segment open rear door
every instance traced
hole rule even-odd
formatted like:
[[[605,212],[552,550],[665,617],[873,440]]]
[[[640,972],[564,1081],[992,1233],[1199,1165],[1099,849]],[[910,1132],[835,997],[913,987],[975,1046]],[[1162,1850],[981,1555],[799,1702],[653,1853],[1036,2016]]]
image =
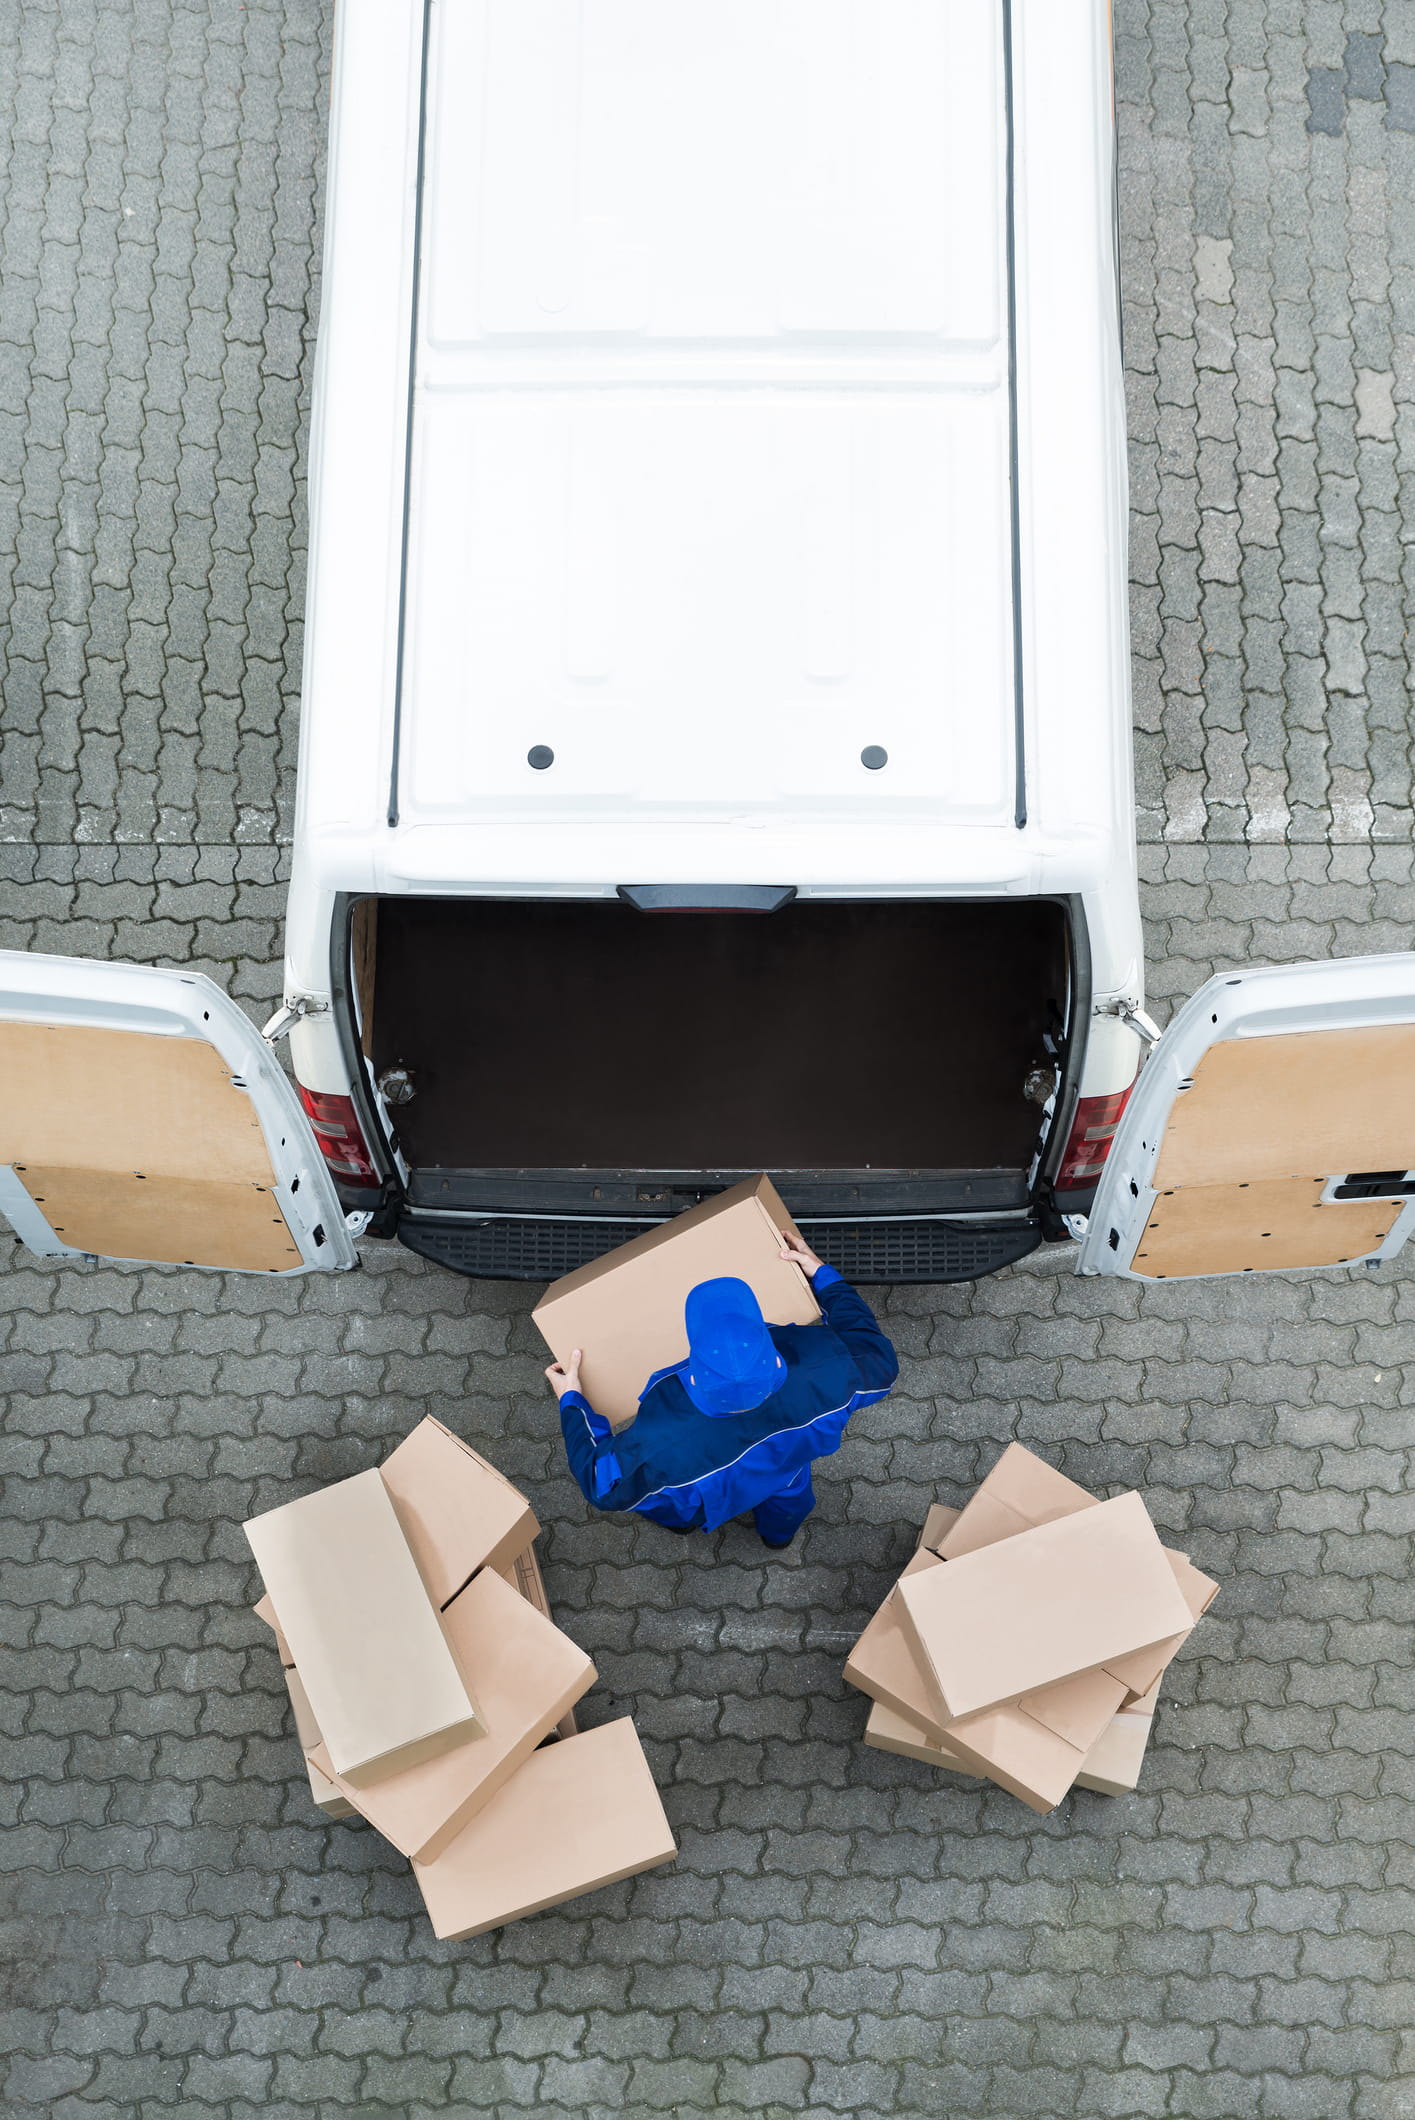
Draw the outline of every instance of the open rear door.
[[[356,1262],[354,1247],[307,1118],[267,1044],[229,997],[202,974],[0,950],[0,1211],[30,1250],[48,1257],[91,1256],[273,1274],[349,1268]]]
[[[1415,954],[1404,953],[1253,970],[1214,978],[1178,1011],[1148,1060],[1117,1129],[1081,1248],[1077,1271],[1154,1280],[1382,1262],[1398,1253],[1415,1224]]]

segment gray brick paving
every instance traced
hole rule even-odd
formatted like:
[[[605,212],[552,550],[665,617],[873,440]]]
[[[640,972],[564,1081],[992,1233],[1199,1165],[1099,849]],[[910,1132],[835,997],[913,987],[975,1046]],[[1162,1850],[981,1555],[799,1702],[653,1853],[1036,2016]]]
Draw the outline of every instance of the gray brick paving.
[[[1199,2115],[1225,2120],[1396,2120],[1415,2113],[1415,1592],[1415,1281],[1407,1274],[1151,1289],[1075,1282],[1054,1254],[972,1289],[893,1290],[884,1305],[907,1362],[898,1395],[858,1420],[799,1550],[771,1564],[740,1526],[699,1544],[592,1518],[561,1471],[525,1287],[465,1283],[371,1245],[361,1275],[284,1286],[102,1268],[54,1273],[9,1247],[0,1289],[8,1504],[1,1529],[5,2110],[82,2120],[137,2116],[681,2115]],[[0,1],[0,498],[6,593],[0,942],[203,965],[255,1011],[275,995],[298,670],[304,393],[313,328],[327,6]],[[1117,26],[1134,522],[1137,761],[1151,987],[1160,1012],[1217,965],[1409,946],[1415,921],[1407,655],[1415,414],[1415,11],[1370,0],[1119,0]],[[637,1714],[684,1848],[677,1867],[462,1947],[430,1940],[404,1865],[361,1828],[320,1823],[305,1805],[237,1519],[367,1463],[425,1412],[450,1421],[526,1485],[544,1518],[551,1595],[603,1674],[589,1715]],[[1225,1595],[1173,1675],[1141,1791],[1119,1802],[1082,1794],[1044,1823],[1001,1796],[863,1749],[840,1657],[903,1558],[928,1497],[956,1499],[1013,1434],[1093,1484],[1138,1483]]]

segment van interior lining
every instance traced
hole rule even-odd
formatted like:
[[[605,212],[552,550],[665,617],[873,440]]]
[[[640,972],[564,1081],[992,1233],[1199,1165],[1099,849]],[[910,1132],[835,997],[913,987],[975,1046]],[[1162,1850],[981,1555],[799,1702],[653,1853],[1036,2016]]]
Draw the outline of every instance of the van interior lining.
[[[708,911],[641,912],[621,901],[383,899],[378,902],[373,1069],[407,1068],[415,1094],[394,1113],[402,1150],[413,1167],[977,1171],[1026,1168],[1037,1143],[1041,1114],[1023,1084],[1061,1032],[1067,996],[1067,914],[1056,901],[794,901],[773,914]]]

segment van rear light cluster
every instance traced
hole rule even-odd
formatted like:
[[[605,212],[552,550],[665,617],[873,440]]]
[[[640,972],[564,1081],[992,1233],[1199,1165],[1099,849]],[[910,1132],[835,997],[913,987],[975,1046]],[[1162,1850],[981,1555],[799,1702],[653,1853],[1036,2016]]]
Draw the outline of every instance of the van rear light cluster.
[[[1056,1191],[1091,1186],[1100,1177],[1121,1117],[1131,1094],[1132,1086],[1109,1095],[1080,1098],[1055,1185]]]
[[[297,1084],[300,1099],[313,1128],[322,1155],[331,1175],[348,1183],[365,1186],[377,1186],[380,1181],[358,1123],[352,1098],[343,1095],[315,1092]]]

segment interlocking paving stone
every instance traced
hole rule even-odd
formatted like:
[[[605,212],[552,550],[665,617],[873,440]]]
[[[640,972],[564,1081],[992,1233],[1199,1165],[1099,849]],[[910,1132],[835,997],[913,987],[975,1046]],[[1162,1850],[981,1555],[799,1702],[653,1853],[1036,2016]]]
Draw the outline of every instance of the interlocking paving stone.
[[[1152,1289],[1077,1281],[1055,1250],[978,1286],[881,1293],[906,1373],[819,1472],[820,1509],[795,1550],[768,1561],[743,1525],[698,1542],[592,1517],[564,1473],[526,1286],[467,1283],[372,1243],[358,1274],[279,1285],[164,1270],[49,1269],[6,1242],[0,1288],[6,1506],[0,1529],[5,2109],[68,2120],[468,2115],[1045,2115],[1390,2120],[1415,2112],[1414,1596],[1415,1284],[1408,1272]],[[298,689],[307,385],[314,332],[330,5],[312,0],[218,10],[174,0],[0,0],[0,561],[6,587],[0,804],[0,944],[201,966],[257,1015],[277,995]],[[1118,0],[1116,34],[1132,480],[1137,772],[1151,1001],[1161,1016],[1214,968],[1409,946],[1415,922],[1407,640],[1415,463],[1415,15],[1370,0]],[[463,1946],[430,1938],[405,1864],[358,1825],[322,1823],[308,1807],[238,1518],[368,1464],[427,1412],[452,1424],[527,1487],[543,1520],[550,1595],[602,1672],[585,1719],[635,1712],[683,1846],[677,1867]],[[1119,1801],[1079,1792],[1052,1819],[858,1744],[865,1705],[840,1684],[842,1652],[907,1556],[928,1499],[958,1500],[1014,1434],[1092,1485],[1136,1485],[1225,1593],[1170,1677],[1141,1790]]]

